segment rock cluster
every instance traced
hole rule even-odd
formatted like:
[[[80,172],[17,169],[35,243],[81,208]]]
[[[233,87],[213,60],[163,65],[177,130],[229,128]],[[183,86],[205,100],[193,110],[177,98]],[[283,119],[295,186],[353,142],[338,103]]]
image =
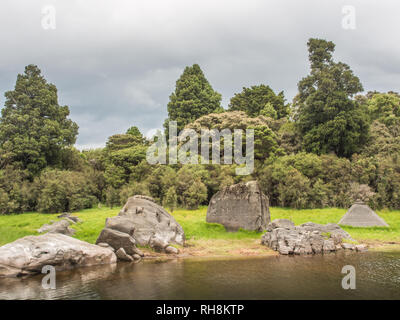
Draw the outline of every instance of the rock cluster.
[[[264,194],[262,192],[257,181],[248,181],[250,182],[232,185],[224,188],[212,196],[208,208],[206,221],[210,223],[219,223],[225,226],[228,231],[236,231],[240,228],[247,230],[253,230],[260,231],[264,230],[270,221],[269,202],[268,197]]]
[[[356,245],[349,243],[343,243],[343,239],[353,240],[348,233],[341,229],[338,225],[334,224],[321,225],[309,222],[296,227],[292,221],[285,219],[278,219],[269,223],[266,233],[262,236],[261,243],[280,253],[285,255],[292,254],[316,254],[332,252],[343,249],[362,251],[367,251],[366,245]]]
[[[41,273],[43,266],[48,265],[54,266],[58,270],[67,269],[78,266],[90,266],[104,264],[111,264],[117,261],[116,256],[112,250],[76,239],[62,234],[52,233],[48,233],[44,235],[34,236],[27,236],[0,247],[0,277],[8,276],[11,277],[28,275],[37,273]]]
[[[135,196],[130,197],[125,205],[121,210],[118,216],[107,219],[105,227],[102,231],[96,243],[104,243],[109,245],[117,252],[121,247],[128,256],[135,258],[135,255],[142,255],[139,249],[136,248],[136,244],[143,246],[149,246],[158,251],[174,254],[178,253],[178,250],[170,244],[184,245],[185,237],[183,229],[175,219],[166,211],[160,206],[156,204],[152,198],[140,195]],[[120,260],[126,260],[130,258],[124,257],[124,252],[119,251]]]
[[[76,232],[75,231],[74,229],[70,228],[70,225],[74,224],[80,221],[77,217],[71,216],[70,213],[66,213],[62,214],[57,217],[63,219],[57,221],[53,221],[52,220],[50,224],[45,224],[40,228],[37,231],[40,233],[58,233],[66,235],[72,235]]]

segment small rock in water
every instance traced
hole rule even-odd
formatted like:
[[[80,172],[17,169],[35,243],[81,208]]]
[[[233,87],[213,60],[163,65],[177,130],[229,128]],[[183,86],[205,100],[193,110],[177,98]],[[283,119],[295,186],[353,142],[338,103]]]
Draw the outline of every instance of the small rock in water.
[[[135,254],[134,252],[134,255],[138,255],[140,257],[144,257],[144,253],[139,249],[136,247],[134,250]]]
[[[136,262],[139,262],[142,258],[140,255],[136,254],[135,255],[134,253],[133,258]]]
[[[360,252],[364,252],[368,250],[368,247],[366,245],[362,244],[354,246],[356,247],[356,251]]]
[[[150,246],[157,251],[164,251],[169,245],[169,243],[162,238],[157,236],[153,236],[150,240]]]
[[[134,258],[126,253],[124,249],[123,248],[119,248],[116,252],[116,256],[117,256],[119,260],[126,261],[130,262],[134,260]]]
[[[168,254],[178,254],[179,252],[180,251],[176,248],[172,246],[168,246],[165,248],[165,252]]]
[[[355,250],[356,248],[357,247],[353,244],[349,243],[342,243],[341,245],[343,249],[350,250]]]

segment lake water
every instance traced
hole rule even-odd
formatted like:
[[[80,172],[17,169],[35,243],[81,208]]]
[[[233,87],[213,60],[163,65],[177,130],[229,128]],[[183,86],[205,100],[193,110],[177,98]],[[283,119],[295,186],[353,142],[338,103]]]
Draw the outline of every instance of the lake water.
[[[42,275],[21,279],[0,279],[0,299],[400,299],[400,253],[350,253],[342,252],[325,255],[307,256],[275,256],[260,258],[220,259],[180,259],[163,262],[145,261],[137,264],[121,263],[117,265],[80,268],[69,271],[57,272],[57,289],[44,290],[41,286]],[[344,276],[341,271],[344,265],[353,265],[356,270],[356,290],[344,290],[340,284]]]

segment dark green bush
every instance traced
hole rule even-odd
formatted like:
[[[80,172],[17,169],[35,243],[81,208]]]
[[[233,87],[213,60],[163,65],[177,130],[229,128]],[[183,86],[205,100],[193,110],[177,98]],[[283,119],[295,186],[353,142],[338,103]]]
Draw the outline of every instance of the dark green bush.
[[[43,212],[47,213],[52,212],[59,212],[80,210],[86,208],[90,208],[99,201],[95,195],[97,193],[96,186],[85,174],[81,172],[67,171],[52,169],[43,171],[42,173],[34,182],[35,187],[38,191],[36,208],[39,212]]]

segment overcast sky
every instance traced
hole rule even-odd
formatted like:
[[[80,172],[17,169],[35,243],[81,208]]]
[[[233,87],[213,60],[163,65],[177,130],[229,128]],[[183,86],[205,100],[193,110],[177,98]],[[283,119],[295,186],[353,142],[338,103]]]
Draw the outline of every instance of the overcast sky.
[[[336,44],[335,59],[348,63],[363,84],[365,90],[400,91],[400,0],[362,0],[358,1],[322,0],[263,0],[203,0],[199,1],[187,0],[176,1],[164,0],[123,1],[113,0],[66,0],[62,1],[0,0],[0,106],[4,105],[4,92],[13,89],[17,75],[29,64],[37,64],[47,80],[58,87],[60,104],[70,106],[71,118],[80,126],[77,147],[84,148],[103,146],[108,136],[125,131],[134,124],[145,134],[150,130],[161,127],[167,115],[166,105],[177,80],[185,66],[198,63],[213,87],[223,95],[223,106],[227,107],[230,98],[245,86],[268,84],[276,91],[284,91],[289,102],[296,93],[297,82],[309,72],[306,43],[309,37],[316,37],[331,40]],[[42,22],[46,15],[41,12],[46,5],[52,5],[56,11],[56,29],[43,29]],[[355,29],[344,29],[342,25],[344,15],[342,11],[344,5],[355,6]]]

